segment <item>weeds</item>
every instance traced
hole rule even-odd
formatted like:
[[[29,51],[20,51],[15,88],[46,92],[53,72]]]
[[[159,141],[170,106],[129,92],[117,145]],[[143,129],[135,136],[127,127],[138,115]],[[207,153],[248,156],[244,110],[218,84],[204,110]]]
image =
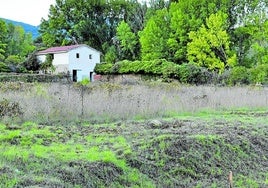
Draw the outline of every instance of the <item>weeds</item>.
[[[15,93],[0,89],[0,95],[5,97],[1,104],[5,106],[5,113],[12,110],[10,108],[11,104],[18,109],[13,114],[23,113],[23,119],[27,120],[30,119],[37,122],[60,121],[65,122],[81,120],[93,123],[99,123],[123,120],[137,120],[169,117],[173,117],[185,113],[194,113],[200,111],[208,111],[207,113],[216,110],[235,109],[239,108],[256,109],[262,108],[267,110],[267,91],[263,89],[259,90],[248,87],[221,87],[199,86],[183,86],[176,83],[162,83],[156,82],[150,83],[146,83],[135,85],[122,85],[115,83],[91,83],[90,86],[79,86],[68,84],[53,83],[49,84],[42,83],[27,85],[27,90],[19,90]],[[3,112],[4,108],[0,108]],[[82,93],[81,88],[84,88]]]
[[[23,114],[23,112],[18,102],[12,102],[7,99],[4,98],[4,99],[0,101],[0,117],[8,116],[9,117],[15,117],[22,116]]]

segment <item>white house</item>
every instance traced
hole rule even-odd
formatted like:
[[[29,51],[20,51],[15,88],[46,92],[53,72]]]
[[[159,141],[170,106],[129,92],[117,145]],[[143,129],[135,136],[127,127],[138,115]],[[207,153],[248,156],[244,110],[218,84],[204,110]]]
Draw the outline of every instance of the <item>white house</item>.
[[[58,47],[52,47],[45,50],[40,51],[37,53],[37,57],[40,62],[45,62],[46,58],[47,55],[50,54],[52,58],[52,64],[55,68],[55,73],[69,73],[72,77],[73,81],[80,81],[85,78],[89,78],[92,82],[94,78],[94,69],[96,64],[101,62],[100,61],[100,57],[101,53],[95,49],[88,46],[88,45],[81,44],[79,45],[62,46]]]

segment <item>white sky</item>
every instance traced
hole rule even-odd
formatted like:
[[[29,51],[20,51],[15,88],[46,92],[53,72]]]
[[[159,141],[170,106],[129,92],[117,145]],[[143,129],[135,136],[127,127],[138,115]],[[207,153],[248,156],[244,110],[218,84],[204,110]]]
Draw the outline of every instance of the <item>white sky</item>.
[[[41,18],[43,18],[47,19],[47,16],[49,12],[49,8],[51,4],[55,4],[55,0],[0,0],[0,18],[4,18],[27,23],[36,26],[40,24],[41,22]]]

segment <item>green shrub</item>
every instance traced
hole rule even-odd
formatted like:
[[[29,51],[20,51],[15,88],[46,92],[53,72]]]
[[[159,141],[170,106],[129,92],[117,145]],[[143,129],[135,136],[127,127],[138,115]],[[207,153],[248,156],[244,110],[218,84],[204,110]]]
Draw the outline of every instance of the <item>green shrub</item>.
[[[5,63],[1,62],[0,63],[0,72],[10,72],[10,69]]]
[[[108,63],[97,64],[95,68],[95,72],[99,74],[144,74],[154,76],[160,76],[165,79],[171,78],[178,79],[181,83],[197,84],[195,85],[211,83],[213,77],[213,73],[206,68],[191,64],[186,64],[179,65],[168,61],[164,59],[157,59],[150,61],[133,61],[125,60],[118,62],[114,64]]]
[[[197,66],[198,65],[183,63],[185,64],[180,65],[179,68],[178,77],[179,75],[179,81],[183,83],[195,84],[197,85],[210,83],[212,79],[213,76],[211,72],[207,69],[206,68]]]
[[[99,74],[140,74],[157,75],[165,77],[177,77],[178,69],[178,65],[172,62],[168,62],[167,60],[163,59],[156,59],[158,60],[148,61],[133,61],[125,60],[118,62],[114,64],[108,63],[97,64],[95,68],[95,72]]]
[[[268,82],[268,64],[261,64],[263,65],[259,65],[253,68],[251,68],[249,72],[250,72],[250,78],[249,78],[251,83],[258,83],[267,84]]]
[[[229,79],[228,77],[228,82],[230,85],[243,84],[248,84],[249,82],[249,76],[247,68],[243,66],[236,66],[238,67],[234,67],[230,72]]]
[[[140,74],[144,73],[144,69],[143,71],[142,66],[143,62],[139,61],[131,61],[126,60],[119,62],[115,64],[115,66],[118,65],[118,73],[123,74],[132,74],[132,73],[136,74]]]
[[[99,63],[101,64],[96,64],[94,71],[95,72],[98,74],[110,74],[111,72],[111,68],[112,68],[114,64],[110,63]]]

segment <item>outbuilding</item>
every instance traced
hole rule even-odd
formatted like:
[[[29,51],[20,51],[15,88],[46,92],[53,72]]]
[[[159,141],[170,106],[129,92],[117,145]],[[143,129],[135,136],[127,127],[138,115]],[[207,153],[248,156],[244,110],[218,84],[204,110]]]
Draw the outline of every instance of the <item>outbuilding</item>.
[[[52,61],[53,69],[54,67],[53,73],[57,74],[62,73],[70,74],[74,82],[80,81],[84,79],[84,78],[88,78],[91,81],[95,80],[94,79],[94,69],[97,63],[100,63],[100,58],[101,52],[87,45],[83,44],[79,44],[75,45],[63,46],[56,47],[52,47],[45,50],[39,51],[37,54],[37,59],[42,63],[46,62],[47,58],[50,57]]]

